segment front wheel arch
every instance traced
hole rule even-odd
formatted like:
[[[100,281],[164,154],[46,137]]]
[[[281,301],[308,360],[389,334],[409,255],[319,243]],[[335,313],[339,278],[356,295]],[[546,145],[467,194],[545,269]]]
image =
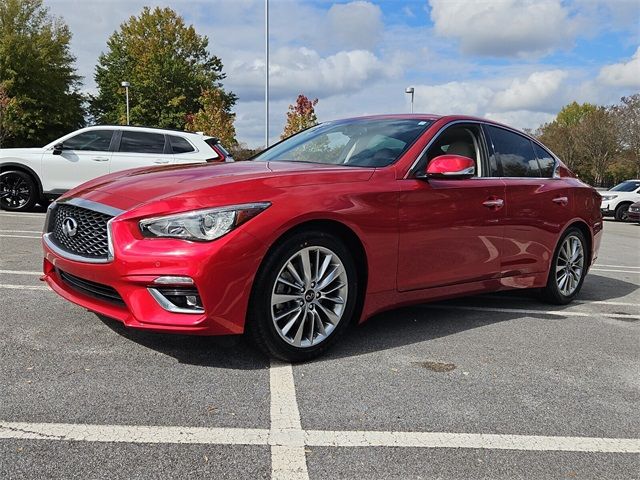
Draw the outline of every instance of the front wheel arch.
[[[8,171],[21,171],[31,176],[36,185],[38,192],[39,197],[42,198],[44,194],[43,193],[43,188],[42,183],[39,177],[35,171],[29,167],[25,165],[19,163],[11,162],[7,162],[0,164],[0,173]]]
[[[358,290],[357,300],[354,313],[354,319],[360,319],[361,316],[368,284],[368,259],[365,247],[357,234],[349,227],[343,223],[335,220],[323,219],[317,219],[315,220],[309,220],[298,224],[290,228],[275,239],[269,247],[264,256],[257,271],[258,273],[262,269],[266,260],[277,246],[290,237],[304,231],[322,231],[333,235],[337,237],[346,244],[353,256],[356,264],[358,279]],[[256,275],[254,278],[254,287]]]

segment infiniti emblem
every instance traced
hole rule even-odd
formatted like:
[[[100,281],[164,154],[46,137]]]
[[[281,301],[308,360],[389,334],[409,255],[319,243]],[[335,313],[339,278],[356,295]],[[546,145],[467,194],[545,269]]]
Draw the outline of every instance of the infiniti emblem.
[[[63,232],[66,236],[71,237],[75,236],[77,232],[78,224],[76,220],[71,217],[67,217],[63,220],[62,224],[62,228]]]

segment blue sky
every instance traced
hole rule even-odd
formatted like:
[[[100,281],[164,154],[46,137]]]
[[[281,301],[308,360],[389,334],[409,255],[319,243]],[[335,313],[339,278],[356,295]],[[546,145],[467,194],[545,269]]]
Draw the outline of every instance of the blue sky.
[[[363,114],[409,111],[409,100],[404,87],[414,85],[416,111],[442,114],[462,113],[489,117],[522,128],[533,128],[551,119],[561,106],[572,101],[611,104],[622,96],[640,92],[640,2],[633,0],[394,0],[381,1],[271,0],[271,130],[275,140],[283,128],[286,110],[300,92],[319,100],[317,111],[320,121]],[[108,36],[131,15],[138,14],[144,5],[172,7],[200,32],[210,38],[210,51],[222,58],[227,76],[225,87],[239,95],[236,126],[239,139],[252,147],[263,143],[264,119],[263,90],[264,64],[264,0],[185,0],[163,1],[117,0],[44,0],[54,14],[63,17],[73,32],[72,48],[86,91],[94,91],[93,73],[98,55],[105,49]]]

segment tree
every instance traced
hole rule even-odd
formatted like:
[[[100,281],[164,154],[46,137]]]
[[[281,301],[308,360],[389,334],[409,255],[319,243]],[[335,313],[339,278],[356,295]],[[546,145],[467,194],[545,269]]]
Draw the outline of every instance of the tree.
[[[628,150],[631,154],[631,160],[634,171],[631,176],[640,177],[640,93],[627,97],[622,97],[620,105],[613,106],[612,111],[619,143],[623,149]]]
[[[170,8],[154,8],[145,7],[138,17],[133,16],[111,35],[107,42],[108,50],[99,57],[95,75],[99,94],[91,100],[91,112],[98,123],[124,123],[126,116],[124,89],[120,86],[122,81],[130,82],[130,111],[131,123],[161,127],[184,128],[189,114],[197,113],[203,106],[200,99],[202,92],[219,90],[229,108],[235,104],[236,96],[222,89],[221,80],[225,78],[221,60],[208,52],[208,38],[197,34],[193,26],[187,26],[182,18]]]
[[[218,138],[225,147],[231,149],[237,145],[236,134],[234,123],[235,119],[235,113],[231,113],[232,101],[221,89],[211,89],[203,92],[199,100],[203,107],[196,113],[187,116],[187,122],[186,129],[194,131],[203,131],[204,133]]]
[[[284,139],[302,130],[318,124],[314,106],[319,102],[317,98],[312,101],[301,93],[297,98],[295,104],[289,105],[287,115],[287,121],[280,139]]]
[[[5,138],[9,136],[11,132],[10,130],[11,126],[7,120],[7,116],[9,116],[12,108],[16,102],[6,93],[6,90],[2,84],[0,84],[0,147],[1,149]]]
[[[2,129],[5,140],[3,146],[30,146],[41,145],[84,125],[83,96],[79,93],[80,77],[75,73],[74,60],[69,48],[71,34],[66,24],[59,19],[51,17],[47,8],[43,6],[42,0],[0,0],[0,81],[7,104],[4,108],[2,120]]]
[[[576,128],[584,117],[598,108],[595,105],[587,103],[579,104],[575,101],[563,107],[553,121],[542,126],[538,131],[536,136],[562,159],[565,164],[571,169],[577,171],[579,170],[583,159],[580,156],[578,144],[580,143],[580,139],[577,135]]]
[[[603,186],[607,170],[615,157],[619,150],[619,144],[617,138],[616,126],[614,122],[612,111],[604,107],[597,107],[596,110],[590,112],[584,116],[576,126],[575,133],[580,140],[577,144],[577,151],[586,161],[594,182],[598,186]]]

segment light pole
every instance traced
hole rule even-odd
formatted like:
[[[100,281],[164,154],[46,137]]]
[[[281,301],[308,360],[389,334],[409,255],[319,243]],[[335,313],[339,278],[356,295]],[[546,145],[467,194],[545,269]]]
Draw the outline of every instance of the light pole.
[[[265,0],[264,9],[265,7],[265,148],[269,148],[269,0]]]
[[[126,98],[126,124],[128,125],[130,124],[129,105],[129,91],[130,83],[126,81],[121,81],[121,86],[125,88]]]
[[[405,89],[405,93],[411,95],[411,113],[414,113],[414,87],[408,87]]]

